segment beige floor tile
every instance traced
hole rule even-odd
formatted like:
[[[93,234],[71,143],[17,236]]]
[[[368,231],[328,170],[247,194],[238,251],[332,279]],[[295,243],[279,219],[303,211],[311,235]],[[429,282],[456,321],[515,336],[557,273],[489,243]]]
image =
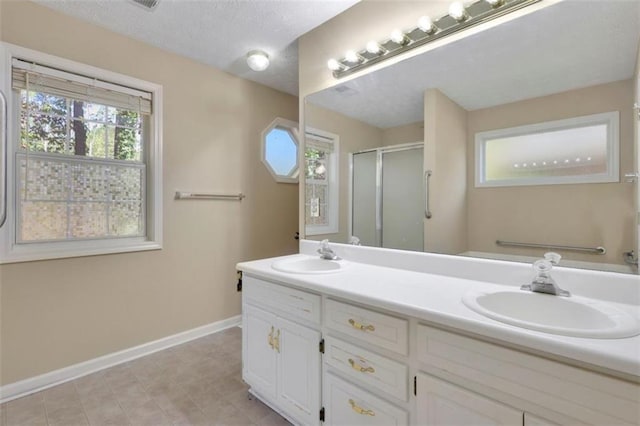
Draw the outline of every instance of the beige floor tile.
[[[164,425],[189,426],[240,425],[289,426],[288,422],[257,399],[249,400],[247,388],[241,378],[241,331],[237,327],[228,330],[208,336],[116,366],[5,404],[0,405],[0,426],[160,426]]]
[[[132,425],[139,426],[162,426],[171,424],[162,411],[154,401],[150,400],[140,405],[134,406],[125,409],[125,413]]]
[[[50,411],[47,407],[47,421],[50,426],[85,426],[89,424],[87,418],[81,405],[74,405],[70,406],[66,406]]]

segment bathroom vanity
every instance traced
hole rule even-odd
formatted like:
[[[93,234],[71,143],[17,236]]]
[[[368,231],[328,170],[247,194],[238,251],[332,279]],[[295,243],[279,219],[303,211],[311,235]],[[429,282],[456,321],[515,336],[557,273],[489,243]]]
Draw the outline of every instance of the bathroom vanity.
[[[300,255],[241,263],[237,266],[243,273],[243,379],[252,387],[249,391],[297,425],[417,425],[464,424],[527,425],[580,424],[640,424],[640,337],[600,338],[566,336],[528,329],[488,318],[463,305],[462,298],[470,292],[516,292],[531,273],[530,265],[505,262],[339,245],[332,245],[343,260],[328,267],[314,254],[317,243],[302,241]],[[597,301],[638,320],[638,276],[557,269],[556,280],[578,297]],[[608,279],[607,285],[616,286],[619,299],[602,300],[603,294],[592,281]],[[533,294],[551,302],[557,296]],[[628,297],[621,296],[624,287],[629,291]],[[473,281],[464,275],[478,276]]]

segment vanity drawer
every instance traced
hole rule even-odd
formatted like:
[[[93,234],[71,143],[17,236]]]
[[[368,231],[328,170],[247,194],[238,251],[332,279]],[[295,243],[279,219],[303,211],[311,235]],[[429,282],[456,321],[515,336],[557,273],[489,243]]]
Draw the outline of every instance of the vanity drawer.
[[[408,321],[403,319],[333,300],[328,299],[325,305],[326,326],[331,329],[354,337],[361,340],[398,353],[404,355],[408,354]]]
[[[403,401],[408,401],[408,370],[407,366],[335,338],[325,337],[325,362],[347,376],[356,380],[364,385],[373,387]]]
[[[599,425],[606,424],[640,424],[640,403],[637,397],[640,393],[640,385],[609,376],[480,340],[420,324],[417,328],[417,352],[418,360],[427,369],[432,372],[436,369],[454,374],[467,384],[473,382],[489,390],[504,393],[575,419],[575,423]]]
[[[246,302],[254,304],[263,308],[271,308],[277,310],[282,316],[303,319],[310,323],[319,325],[321,316],[321,296],[260,280],[250,276],[245,276],[243,280],[245,285],[243,287],[243,298]]]
[[[348,383],[329,373],[325,373],[323,383],[323,399],[326,411],[325,425],[350,425],[367,426],[371,425],[384,426],[393,426],[408,425],[409,417],[407,412],[381,399],[358,387]]]

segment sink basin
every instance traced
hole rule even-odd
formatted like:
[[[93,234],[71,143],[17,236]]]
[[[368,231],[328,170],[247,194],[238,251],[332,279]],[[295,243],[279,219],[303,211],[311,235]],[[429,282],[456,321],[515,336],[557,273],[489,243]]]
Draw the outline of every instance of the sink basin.
[[[339,260],[335,261],[318,258],[295,258],[276,261],[271,265],[274,270],[282,272],[302,274],[322,274],[339,272],[345,268],[347,263],[343,260]]]
[[[512,291],[473,291],[465,294],[462,299],[463,303],[469,308],[478,313],[495,320],[520,327],[554,334],[577,337],[598,338],[621,338],[630,337],[640,334],[640,322],[630,314],[615,307],[608,303],[575,296],[563,297],[517,290]]]

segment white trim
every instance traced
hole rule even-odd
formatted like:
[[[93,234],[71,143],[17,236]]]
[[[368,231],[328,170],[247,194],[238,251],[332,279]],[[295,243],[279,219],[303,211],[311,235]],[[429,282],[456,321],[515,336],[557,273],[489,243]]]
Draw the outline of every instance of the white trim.
[[[0,403],[2,403],[28,395],[81,377],[119,364],[123,363],[175,346],[236,326],[241,325],[242,315],[237,315],[226,319],[195,328],[140,345],[106,355],[17,382],[0,387]]]
[[[327,155],[330,157],[328,181],[329,198],[328,203],[329,209],[327,213],[329,225],[305,225],[305,235],[315,235],[334,234],[339,232],[339,199],[340,183],[339,179],[340,157],[340,140],[339,135],[310,127],[307,127],[305,131],[305,142],[307,133],[314,137],[319,137],[324,139],[333,145],[333,151]],[[306,150],[306,141],[303,148]],[[305,201],[305,209],[306,207],[306,199]]]
[[[620,141],[619,132],[620,120],[618,111],[609,112],[521,126],[475,133],[475,187],[495,187],[563,184],[602,183],[620,182],[619,170],[620,156],[619,149]],[[486,181],[485,174],[485,149],[486,141],[492,139],[527,135],[556,130],[564,130],[598,124],[607,124],[607,173],[589,174],[570,176],[548,176],[506,179]]]
[[[7,43],[0,43],[0,89],[7,94],[8,147],[7,154],[7,219],[5,224],[0,230],[0,264],[29,261],[162,249],[163,232],[162,167],[162,144],[163,91],[161,85],[142,80],[132,77]],[[141,238],[127,238],[21,244],[15,244],[16,199],[15,182],[15,167],[16,138],[19,122],[15,108],[16,96],[11,89],[11,69],[13,56],[23,60],[36,62],[43,65],[91,76],[120,85],[145,91],[152,94],[153,101],[152,114],[149,123],[149,146],[145,153],[147,173],[146,180],[146,236]]]
[[[290,132],[296,145],[298,152],[300,152],[300,148],[301,146],[299,138],[298,123],[293,121],[277,117],[261,132],[261,160],[276,182],[283,183],[299,183],[299,175],[300,165],[298,159],[299,155],[296,156],[296,163],[295,167],[288,176],[286,176],[276,173],[266,159],[266,137],[271,130],[275,128],[283,128]]]

